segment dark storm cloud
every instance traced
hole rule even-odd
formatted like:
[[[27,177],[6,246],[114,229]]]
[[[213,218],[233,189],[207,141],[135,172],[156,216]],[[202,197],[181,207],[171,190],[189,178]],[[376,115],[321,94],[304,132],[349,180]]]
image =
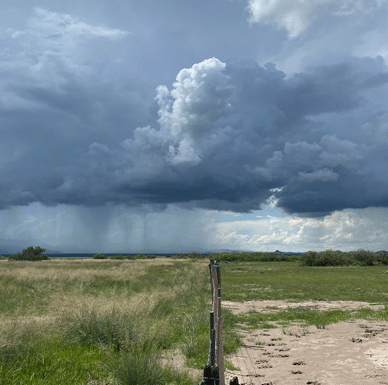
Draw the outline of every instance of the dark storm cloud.
[[[167,151],[168,139],[157,143],[156,139],[163,130],[141,129],[144,141],[141,148],[151,151],[152,144],[156,147],[152,152],[153,162],[142,164],[158,164],[141,174],[142,188],[136,187],[137,192],[151,201],[168,203],[194,201],[199,207],[244,211],[256,208],[273,193],[270,189],[284,187],[280,192],[274,193],[280,198],[278,205],[287,211],[317,215],[349,207],[385,206],[387,202],[384,192],[385,184],[377,173],[376,167],[386,160],[379,156],[372,162],[367,157],[375,149],[372,144],[357,143],[338,137],[330,125],[313,122],[307,116],[332,113],[336,114],[362,108],[368,101],[362,90],[371,73],[365,72],[361,61],[309,69],[309,72],[298,74],[288,79],[271,64],[261,67],[253,63],[230,66],[223,70],[229,77],[229,82],[234,91],[227,98],[231,105],[228,113],[219,117],[210,131],[201,138],[191,142],[188,159],[182,158],[174,164],[169,157],[172,153]],[[360,131],[360,126],[349,125],[346,130]],[[170,117],[179,118],[170,104]],[[122,182],[131,191],[131,178]],[[178,127],[185,133],[187,121]],[[373,186],[378,186],[380,192],[374,192]],[[190,113],[197,117],[195,107]],[[226,102],[219,96],[219,104]],[[365,110],[365,120],[369,116]]]
[[[99,27],[92,27],[74,18],[38,9],[28,31],[10,31],[8,39],[17,39],[23,48],[22,54],[14,56],[2,53],[4,61],[0,66],[2,154],[1,161],[0,208],[39,202],[49,206],[60,204],[103,206],[108,203],[136,206],[150,203],[162,208],[173,202],[185,206],[244,212],[259,208],[272,194],[279,199],[278,206],[291,213],[304,213],[318,216],[334,210],[388,205],[385,152],[380,149],[388,143],[384,117],[387,113],[380,95],[386,96],[387,70],[382,58],[352,59],[346,62],[312,67],[288,77],[271,62],[261,66],[254,62],[223,62],[213,57],[180,70],[172,86],[159,85],[151,94],[149,83],[119,75],[109,60],[98,55],[99,39],[112,39],[110,54],[118,56],[114,43],[118,38],[129,38],[127,32]],[[347,117],[354,111],[360,120],[356,123]],[[335,122],[340,118],[343,123],[339,129]],[[32,38],[33,48],[25,48]],[[379,89],[379,101],[373,93]],[[377,108],[380,118],[373,118]],[[82,55],[85,47],[90,55]]]

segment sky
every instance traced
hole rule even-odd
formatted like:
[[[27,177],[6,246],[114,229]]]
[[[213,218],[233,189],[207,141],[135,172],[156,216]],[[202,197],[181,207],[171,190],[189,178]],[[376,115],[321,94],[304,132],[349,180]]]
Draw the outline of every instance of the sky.
[[[388,0],[108,0],[78,1],[31,0],[1,0],[0,12],[0,253],[13,253],[31,245],[59,252],[198,252],[225,250],[280,251],[337,250],[388,250],[388,51],[387,38]]]

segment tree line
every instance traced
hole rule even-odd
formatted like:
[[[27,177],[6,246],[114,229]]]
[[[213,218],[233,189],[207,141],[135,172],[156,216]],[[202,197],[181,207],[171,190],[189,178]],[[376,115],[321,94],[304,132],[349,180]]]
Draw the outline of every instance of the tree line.
[[[388,251],[374,252],[362,249],[359,249],[354,251],[346,252],[330,250],[320,251],[311,251],[304,253],[293,255],[290,253],[285,254],[272,252],[241,252],[219,253],[213,253],[209,255],[205,255],[195,252],[184,254],[167,255],[166,258],[183,259],[213,259],[222,262],[298,262],[304,266],[347,266],[351,265],[360,266],[388,265]],[[50,260],[49,256],[45,253],[45,249],[38,246],[30,246],[18,253],[11,255],[7,258],[0,256],[0,259],[7,259],[11,261],[35,261]],[[96,259],[131,260],[144,259],[155,259],[156,255],[145,255],[141,254],[135,255],[116,255],[107,257],[103,254],[97,253],[91,258]]]

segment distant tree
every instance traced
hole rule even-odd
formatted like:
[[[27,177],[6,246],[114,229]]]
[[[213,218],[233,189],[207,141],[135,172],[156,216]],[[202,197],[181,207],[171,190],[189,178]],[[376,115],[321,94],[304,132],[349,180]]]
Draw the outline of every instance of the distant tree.
[[[109,259],[122,260],[126,259],[126,257],[122,255],[112,255],[114,256],[110,256]]]
[[[196,252],[192,251],[194,252],[190,252],[187,256],[188,258],[195,259],[201,259],[206,257],[203,257],[200,253]]]
[[[364,250],[365,249],[359,249],[351,253],[353,258],[360,264],[366,266],[371,266],[373,265],[375,260],[379,260],[378,259],[373,252]]]
[[[94,257],[91,258],[96,259],[106,259],[106,256],[99,253],[92,256]]]
[[[383,250],[378,253],[376,253],[376,261],[377,261],[384,265],[388,265],[388,252]]]
[[[147,257],[145,255],[141,254],[138,254],[133,258],[138,259],[146,259]]]
[[[14,254],[9,256],[8,260],[27,261],[35,261],[48,260],[49,258],[47,254],[41,254],[45,252],[45,249],[38,246],[34,248],[33,246],[29,246],[20,253]]]

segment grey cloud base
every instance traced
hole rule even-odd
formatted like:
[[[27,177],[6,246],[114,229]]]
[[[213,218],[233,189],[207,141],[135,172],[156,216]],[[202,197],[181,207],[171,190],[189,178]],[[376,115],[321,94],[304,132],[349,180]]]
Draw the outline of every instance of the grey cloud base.
[[[373,93],[376,88],[387,97],[387,68],[381,57],[360,59],[350,57],[348,62],[329,66],[312,67],[304,72],[288,77],[271,63],[261,66],[253,62],[231,62],[226,64],[215,58],[208,59],[180,71],[171,90],[164,86],[157,87],[155,100],[158,104],[158,121],[143,127],[128,127],[127,139],[121,140],[115,133],[115,120],[111,121],[109,129],[113,136],[104,144],[102,135],[94,144],[81,135],[79,144],[74,149],[65,133],[74,123],[81,129],[83,125],[77,118],[90,122],[97,112],[106,123],[114,113],[114,105],[100,93],[99,100],[91,101],[85,85],[72,78],[73,86],[77,93],[77,108],[58,105],[39,99],[48,105],[40,112],[39,125],[33,127],[36,146],[5,152],[4,163],[6,171],[0,185],[0,208],[39,202],[47,206],[61,204],[103,206],[108,203],[136,206],[150,203],[161,209],[172,203],[193,207],[242,212],[258,209],[273,194],[278,200],[276,205],[289,213],[314,216],[321,216],[336,210],[374,206],[388,207],[387,160],[385,150],[388,136],[384,121],[373,116],[385,116],[388,112],[384,101]],[[46,125],[50,117],[63,126],[62,134],[53,134]],[[19,98],[32,98],[29,86],[18,85]],[[26,110],[18,123],[28,125],[35,112]],[[104,107],[97,111],[87,107],[98,102]],[[73,94],[69,92],[62,97],[74,102]],[[66,90],[70,83],[64,82],[61,90]],[[351,116],[357,109],[357,123]],[[12,111],[3,109],[3,116]],[[8,122],[3,131],[11,128]]]

